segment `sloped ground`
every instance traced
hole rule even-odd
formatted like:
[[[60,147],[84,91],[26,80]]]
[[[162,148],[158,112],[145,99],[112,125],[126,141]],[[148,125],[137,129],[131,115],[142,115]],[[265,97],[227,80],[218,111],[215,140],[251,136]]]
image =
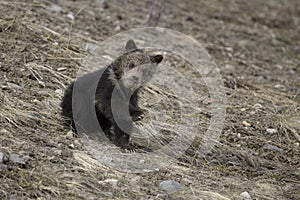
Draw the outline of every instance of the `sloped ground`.
[[[97,43],[117,33],[132,28],[145,26],[152,1],[110,1],[106,3],[96,1],[44,1],[0,1],[0,87],[0,151],[7,155],[11,153],[17,154],[27,162],[23,164],[17,164],[6,159],[0,168],[0,199],[29,199],[33,198],[82,199],[114,198],[119,199],[151,198],[186,199],[240,199],[240,193],[247,191],[253,199],[300,199],[299,169],[300,93],[300,5],[298,1],[243,1],[239,0],[213,1],[189,1],[185,3],[178,1],[166,1],[158,26],[170,28],[191,36],[203,44],[220,68],[223,77],[228,100],[226,122],[219,142],[213,151],[204,159],[197,154],[198,147],[197,142],[177,162],[166,168],[155,172],[136,174],[122,173],[104,166],[95,161],[85,149],[81,139],[70,134],[68,129],[62,126],[59,105],[64,89],[74,78],[87,52],[87,44]],[[172,179],[185,186],[185,190],[174,194],[167,195],[157,187],[161,181]],[[273,132],[266,129],[277,130]]]

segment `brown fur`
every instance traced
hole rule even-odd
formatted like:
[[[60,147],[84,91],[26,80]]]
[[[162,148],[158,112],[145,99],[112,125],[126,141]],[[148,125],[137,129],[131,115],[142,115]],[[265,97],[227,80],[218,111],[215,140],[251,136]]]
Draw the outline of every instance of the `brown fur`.
[[[98,127],[95,127],[90,121],[91,117],[96,117],[101,128],[111,141],[117,145],[124,148],[130,148],[129,140],[133,123],[131,119],[122,118],[125,113],[120,113],[121,119],[127,125],[128,134],[119,128],[112,114],[111,101],[112,93],[117,83],[123,76],[128,71],[140,65],[151,63],[157,64],[161,62],[163,58],[161,55],[150,56],[142,50],[137,48],[135,44],[132,40],[129,40],[126,45],[126,52],[109,65],[106,69],[93,72],[80,77],[67,88],[61,104],[62,110],[62,114],[66,119],[66,124],[71,125],[76,131],[79,127],[86,135],[93,134],[99,131]],[[130,116],[136,120],[142,113],[138,106],[138,90],[136,90],[130,98],[129,109]],[[76,86],[77,95],[76,98],[76,102],[71,101],[73,97],[72,95],[75,84]],[[125,86],[120,89],[120,93],[128,94],[129,88]],[[120,104],[127,103],[121,97],[118,103]],[[78,123],[74,119],[80,119]],[[101,79],[97,78],[102,74]],[[93,115],[93,111],[96,111],[95,115]],[[96,84],[94,80],[98,81]],[[124,112],[121,109],[120,112]]]

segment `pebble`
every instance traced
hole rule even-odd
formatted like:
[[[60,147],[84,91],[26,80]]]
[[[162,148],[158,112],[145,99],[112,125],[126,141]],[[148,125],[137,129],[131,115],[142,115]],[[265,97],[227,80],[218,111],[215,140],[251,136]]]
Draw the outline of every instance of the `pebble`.
[[[73,14],[72,13],[68,13],[67,16],[69,19],[74,20],[75,18]]]
[[[274,88],[282,90],[285,90],[287,88],[285,86],[280,84],[276,84],[274,87]]]
[[[5,128],[1,128],[0,131],[1,134],[8,134],[9,133]]]
[[[62,11],[62,8],[58,5],[53,4],[45,9],[49,10],[48,11],[54,12],[58,12]]]
[[[278,132],[277,129],[271,128],[267,128],[266,131],[271,134],[276,134]]]
[[[254,111],[250,111],[251,116],[252,115],[255,115],[257,113]]]
[[[121,30],[121,26],[119,25],[118,24],[115,28],[115,31],[120,31]]]
[[[112,185],[117,186],[117,185],[119,181],[116,179],[107,179],[103,181],[99,181],[100,185],[102,183],[108,183]]]
[[[0,164],[0,171],[6,171],[8,168],[8,166],[4,164]]]
[[[0,152],[0,164],[3,164],[4,160],[4,153]]]
[[[249,40],[243,39],[245,40],[241,40],[238,42],[238,46],[243,47],[247,46],[250,42]]]
[[[235,69],[235,67],[233,65],[227,64],[226,63],[225,68],[226,70],[230,71],[234,71]]]
[[[8,199],[11,200],[17,200],[18,199],[18,195],[16,194],[11,194]]]
[[[241,108],[240,111],[242,112],[246,111],[246,108]]]
[[[246,121],[243,121],[242,124],[247,127],[250,127],[252,125]]]
[[[246,192],[243,192],[239,195],[245,199],[250,200],[251,198],[251,197],[249,193],[245,191]]]
[[[55,92],[56,94],[63,95],[63,91],[60,89],[56,89]]]
[[[25,165],[26,163],[26,161],[22,158],[21,158],[16,154],[10,154],[9,156],[9,160],[14,163],[17,164],[21,165]]]
[[[270,144],[266,144],[261,148],[265,149],[270,150],[281,153],[283,154],[284,152],[284,150],[274,145]]]
[[[22,87],[14,83],[8,82],[7,81],[7,86],[11,89],[22,90]]]
[[[233,52],[233,48],[231,47],[225,47],[225,50],[229,52]]]
[[[58,149],[55,149],[54,151],[55,155],[61,156],[62,154],[62,150]]]
[[[65,136],[66,139],[72,139],[73,137],[73,131],[71,129],[70,132],[69,130]]]
[[[82,145],[79,141],[80,140],[74,140],[74,144],[79,147],[83,146]]]
[[[159,184],[159,188],[168,192],[173,192],[177,191],[184,190],[184,186],[183,186],[179,183],[173,180],[165,180],[167,181],[163,181]]]

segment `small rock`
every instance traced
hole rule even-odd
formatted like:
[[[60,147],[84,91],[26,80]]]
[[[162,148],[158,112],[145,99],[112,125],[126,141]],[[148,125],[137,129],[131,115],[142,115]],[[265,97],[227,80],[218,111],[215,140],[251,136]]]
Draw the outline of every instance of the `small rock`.
[[[33,99],[32,102],[38,105],[42,105],[42,104],[39,100],[35,99]]]
[[[243,192],[239,195],[242,197],[244,197],[242,198],[249,200],[247,199],[251,199],[251,197],[249,193],[245,191],[246,192]]]
[[[240,111],[242,112],[246,111],[246,108],[241,108]]]
[[[250,111],[251,116],[252,115],[256,114],[256,111]]]
[[[226,70],[230,71],[234,71],[235,69],[235,67],[233,65],[227,64],[226,63],[225,68]]]
[[[0,173],[2,171],[6,171],[8,168],[8,166],[4,164],[0,164]]]
[[[21,158],[16,154],[10,154],[9,156],[9,160],[15,164],[24,165],[26,164],[26,161],[22,158]]]
[[[266,144],[261,148],[273,151],[278,152],[282,154],[284,153],[284,150],[274,145],[270,144]]]
[[[246,127],[250,127],[252,125],[246,121],[243,121],[242,124]]]
[[[282,90],[285,90],[287,88],[285,86],[280,84],[276,84],[274,87],[274,88]]]
[[[108,183],[112,185],[117,186],[117,185],[119,181],[116,179],[107,179],[103,181],[99,181],[100,185],[102,183]]]
[[[277,129],[271,128],[267,128],[266,131],[271,134],[276,134],[278,132]]]
[[[48,11],[54,12],[58,12],[62,11],[62,9],[59,5],[53,4],[45,9],[49,10]]]
[[[80,140],[74,140],[74,144],[79,147],[83,145],[78,141]]]
[[[22,87],[14,83],[8,82],[7,83],[8,88],[12,89],[21,90],[22,90]]]
[[[68,145],[70,147],[68,148],[74,149],[75,147],[76,146],[72,143]]]
[[[115,28],[115,31],[120,31],[121,30],[121,26],[119,25],[118,24]]]
[[[63,91],[60,89],[56,89],[55,92],[56,94],[63,95]]]
[[[4,153],[0,152],[0,164],[3,164],[4,160]]]
[[[159,184],[159,188],[168,192],[174,192],[182,190],[184,190],[184,187],[179,183],[173,180],[165,180],[167,181],[163,181]]]
[[[5,128],[1,128],[0,130],[0,134],[8,134],[9,133]]]
[[[75,18],[73,14],[72,13],[68,13],[67,16],[69,19],[74,20]]]
[[[65,136],[66,139],[72,139],[73,137],[73,131],[71,129],[70,132],[69,130]]]
[[[45,87],[45,82],[40,80],[37,80],[40,86],[41,85],[43,87]]]
[[[62,154],[62,150],[58,149],[55,149],[54,151],[55,155],[61,156]]]
[[[225,50],[228,52],[233,52],[233,48],[231,47],[225,47]]]
[[[193,182],[191,179],[187,178],[183,178],[182,181],[188,184],[192,184]]]
[[[247,46],[250,42],[248,41],[250,40],[242,40],[238,42],[238,46],[243,47]]]

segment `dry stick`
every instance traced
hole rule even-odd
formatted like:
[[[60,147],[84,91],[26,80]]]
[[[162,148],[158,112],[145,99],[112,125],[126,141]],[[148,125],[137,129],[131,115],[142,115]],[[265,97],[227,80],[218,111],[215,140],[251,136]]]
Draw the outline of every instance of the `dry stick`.
[[[73,79],[59,72],[54,71],[54,70],[49,68],[45,66],[34,63],[29,63],[26,65],[30,65],[29,64],[33,67],[35,67],[47,70],[48,71],[58,78],[62,78],[61,77],[71,80]]]
[[[4,1],[0,1],[0,4],[2,4],[10,6],[20,5],[25,6],[32,6],[45,8],[46,7],[38,3],[34,3],[18,2]]]

